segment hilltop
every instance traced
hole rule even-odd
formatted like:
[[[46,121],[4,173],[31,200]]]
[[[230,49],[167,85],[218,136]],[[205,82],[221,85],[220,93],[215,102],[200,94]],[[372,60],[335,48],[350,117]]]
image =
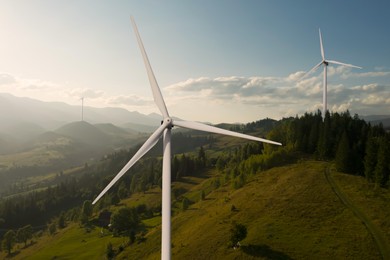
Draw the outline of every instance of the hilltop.
[[[219,175],[214,171],[207,172],[207,177],[185,177],[182,182],[174,182],[174,187],[184,189],[182,196],[194,202],[187,210],[181,211],[175,203],[172,225],[172,259],[203,259],[211,257],[215,259],[309,259],[314,257],[320,259],[343,259],[347,258],[358,259],[380,259],[381,255],[373,238],[364,225],[339,199],[326,179],[324,173],[330,165],[324,162],[304,161],[300,163],[271,169],[252,176],[242,188],[234,190],[229,183],[215,189],[211,188],[213,179]],[[78,225],[71,225],[50,238],[45,235],[37,240],[34,244],[15,255],[14,259],[23,259],[26,255],[31,259],[46,259],[56,257],[63,259],[86,258],[96,259],[104,257],[106,244],[111,241],[116,251],[124,241],[121,237],[101,236],[99,227],[87,232]],[[346,195],[363,211],[369,212],[368,217],[380,228],[388,241],[390,236],[389,208],[380,208],[389,202],[390,194],[388,190],[369,191],[367,181],[360,177],[337,173],[332,170],[331,175]],[[156,216],[144,222],[148,227],[143,240],[126,247],[118,254],[117,259],[160,259],[160,217]],[[228,246],[231,226],[233,222],[243,223],[248,228],[248,235],[241,243],[241,249],[235,250]],[[159,188],[145,193],[135,194],[121,205],[153,204],[161,198]],[[200,190],[207,191],[206,198],[202,201],[198,197]],[[379,211],[384,214],[372,215]]]

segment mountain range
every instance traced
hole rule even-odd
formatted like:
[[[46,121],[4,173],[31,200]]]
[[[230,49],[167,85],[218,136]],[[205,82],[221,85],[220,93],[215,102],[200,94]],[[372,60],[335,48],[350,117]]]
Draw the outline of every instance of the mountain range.
[[[56,147],[65,145],[74,147],[76,145],[93,150],[98,147],[108,149],[100,149],[98,150],[116,149],[124,146],[142,141],[144,137],[141,133],[154,131],[158,125],[161,117],[156,114],[145,115],[137,112],[131,112],[127,110],[119,108],[104,108],[84,107],[84,117],[85,121],[80,121],[81,117],[81,106],[73,106],[59,102],[45,102],[23,97],[18,97],[4,93],[0,93],[0,154],[19,154],[28,151],[36,150],[40,147]]]
[[[46,102],[24,97],[18,97],[5,93],[0,93],[0,132],[14,134],[16,129],[24,129],[28,128],[32,134],[45,130],[50,131],[57,129],[68,123],[81,120],[81,106],[74,106],[59,102]],[[135,111],[131,112],[122,108],[114,108],[110,107],[104,108],[84,107],[84,120],[92,124],[105,123],[109,123],[126,128],[130,128],[136,131],[142,130],[155,129],[162,117],[157,114],[153,114],[145,115]]]
[[[148,133],[154,131],[159,124],[162,117],[154,113],[147,115],[134,111],[131,112],[125,109],[108,107],[106,108],[84,107],[84,117],[85,121],[81,121],[81,107],[59,102],[46,102],[24,97],[18,97],[5,93],[0,93],[0,154],[12,152],[30,147],[32,143],[38,143],[42,138],[46,140],[49,138],[52,143],[54,139],[61,137],[71,138],[75,142],[101,147],[106,146],[114,148],[125,143],[124,140],[134,140],[136,135],[140,133]],[[390,115],[372,115],[361,117],[373,124],[382,123],[386,129],[390,129]]]

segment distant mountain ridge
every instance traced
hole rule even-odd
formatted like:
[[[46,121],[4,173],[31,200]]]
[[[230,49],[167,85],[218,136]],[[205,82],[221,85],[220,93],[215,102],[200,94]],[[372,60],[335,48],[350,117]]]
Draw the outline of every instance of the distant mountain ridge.
[[[0,139],[4,139],[4,136],[21,139],[28,139],[33,135],[41,134],[47,131],[53,131],[71,122],[80,121],[81,117],[81,111],[80,106],[74,106],[59,102],[46,102],[24,97],[17,97],[7,93],[0,93]],[[136,111],[131,111],[121,108],[116,108],[110,107],[104,108],[84,107],[84,119],[91,124],[111,124],[138,132],[153,132],[160,123],[162,117],[155,113],[147,115],[142,114]],[[390,128],[390,115],[371,115],[367,116],[359,116],[363,119],[374,124],[382,123],[385,128]]]
[[[5,93],[0,93],[0,132],[13,133],[9,129],[21,124],[30,125],[32,128],[32,124],[45,130],[54,130],[64,125],[81,119],[81,115],[80,106],[74,106],[59,102],[45,102],[29,98],[22,97],[18,97]],[[145,115],[135,111],[131,112],[122,108],[111,108],[113,107],[104,108],[84,107],[84,120],[92,124],[105,123],[110,123],[119,126],[123,126],[128,123],[150,126],[158,126],[160,122],[156,120],[157,114]],[[138,131],[136,128],[132,130]]]
[[[369,116],[362,116],[361,118],[368,122],[369,122],[373,125],[377,125],[381,123],[386,129],[390,129],[390,115],[371,115]]]

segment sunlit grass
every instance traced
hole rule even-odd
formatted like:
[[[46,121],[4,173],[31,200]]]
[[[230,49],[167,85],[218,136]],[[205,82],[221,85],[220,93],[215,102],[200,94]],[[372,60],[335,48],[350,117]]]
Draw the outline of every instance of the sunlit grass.
[[[184,195],[194,203],[184,212],[176,205],[172,219],[172,255],[174,259],[244,259],[258,258],[305,259],[314,257],[318,259],[380,259],[380,255],[375,243],[367,229],[353,213],[343,205],[325,179],[324,172],[329,163],[323,162],[302,162],[297,164],[281,167],[258,173],[248,179],[247,185],[234,191],[229,183],[217,189],[212,189],[212,180],[218,174],[215,170],[208,173],[209,178],[185,178],[183,183],[173,183],[177,186],[186,190]],[[99,227],[88,233],[82,228],[75,224],[57,233],[54,237],[46,235],[34,245],[21,251],[15,258],[22,259],[27,256],[32,257],[27,259],[49,259],[54,256],[64,259],[103,259],[107,243],[111,242],[116,249],[127,238],[115,238],[110,235],[101,236]],[[336,181],[355,202],[359,208],[373,218],[374,223],[389,231],[388,224],[390,209],[387,205],[390,199],[388,191],[370,193],[371,188],[363,178],[335,173]],[[118,255],[116,259],[159,259],[161,242],[161,216],[156,215],[142,222],[147,229],[144,242],[137,242],[124,248],[123,252]],[[157,187],[145,193],[134,194],[120,205],[136,206],[141,204],[154,205],[161,203],[161,190]],[[248,236],[241,242],[242,248],[236,251],[229,246],[229,231],[233,222],[243,223],[248,228]],[[207,191],[205,200],[199,199],[201,189]]]

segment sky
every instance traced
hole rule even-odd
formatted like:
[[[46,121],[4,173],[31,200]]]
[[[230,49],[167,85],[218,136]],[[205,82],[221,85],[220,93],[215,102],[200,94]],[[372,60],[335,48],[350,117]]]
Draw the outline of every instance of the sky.
[[[0,0],[0,92],[47,101],[64,102],[73,105],[81,105],[80,97],[84,97],[84,105],[96,107],[119,107],[145,114],[160,113],[154,102],[144,64],[130,21],[130,16],[134,17],[147,53],[170,115],[181,119],[215,123],[247,123],[268,117],[276,119],[315,111],[322,108],[322,68],[304,77],[305,73],[321,61],[319,34],[321,28],[326,58],[364,67],[360,69],[337,66],[328,66],[328,109],[335,112],[349,110],[351,114],[368,115],[390,114],[390,21],[388,17],[390,2],[386,0],[322,1],[284,1],[280,0],[236,1],[188,1],[128,1],[76,0],[60,1],[38,0]]]

